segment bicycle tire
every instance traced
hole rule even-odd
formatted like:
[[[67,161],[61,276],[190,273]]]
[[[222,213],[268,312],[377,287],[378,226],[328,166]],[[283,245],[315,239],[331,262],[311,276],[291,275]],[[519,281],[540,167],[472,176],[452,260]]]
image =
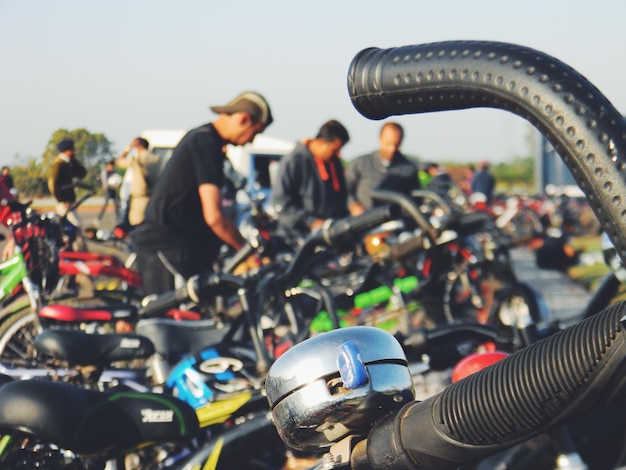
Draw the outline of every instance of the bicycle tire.
[[[0,306],[0,324],[6,319],[13,315],[13,314],[28,308],[31,307],[29,298],[22,290],[13,295],[5,302]]]
[[[5,319],[0,325],[0,362],[12,366],[29,367],[36,358],[36,353],[34,343],[34,337],[42,330],[37,313],[28,308],[14,313]]]

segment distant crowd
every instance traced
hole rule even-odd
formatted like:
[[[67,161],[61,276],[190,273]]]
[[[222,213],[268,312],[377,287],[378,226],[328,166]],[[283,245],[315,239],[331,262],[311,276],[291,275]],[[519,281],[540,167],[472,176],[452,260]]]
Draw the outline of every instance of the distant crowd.
[[[225,104],[209,108],[218,115],[214,120],[189,131],[177,145],[164,170],[160,171],[160,158],[150,151],[150,143],[142,137],[135,138],[116,159],[106,162],[100,176],[105,198],[99,217],[112,205],[118,222],[118,229],[131,233],[146,294],[157,294],[177,288],[181,280],[199,272],[210,271],[223,243],[238,251],[246,243],[234,221],[229,219],[223,211],[222,191],[225,181],[226,144],[240,146],[249,143],[274,121],[267,99],[257,92],[246,91]],[[377,204],[373,190],[390,190],[409,196],[417,190],[428,188],[444,194],[453,181],[443,166],[425,163],[422,167],[401,152],[405,131],[398,122],[385,122],[380,129],[377,148],[345,164],[341,159],[341,150],[350,139],[348,131],[338,120],[329,120],[321,125],[314,137],[302,138],[290,153],[281,158],[273,181],[271,203],[276,212],[281,230],[304,236],[322,226],[327,220],[359,215]],[[71,222],[80,227],[80,220],[73,210],[76,199],[75,181],[85,177],[86,169],[76,157],[75,142],[69,138],[57,143],[58,154],[52,165],[48,185],[57,202],[57,212],[71,216]],[[459,186],[466,196],[486,205],[491,204],[495,183],[487,162],[482,162],[475,170],[471,165]],[[2,169],[3,182],[9,190],[13,185],[9,168]],[[255,264],[260,261],[253,254],[245,263]]]

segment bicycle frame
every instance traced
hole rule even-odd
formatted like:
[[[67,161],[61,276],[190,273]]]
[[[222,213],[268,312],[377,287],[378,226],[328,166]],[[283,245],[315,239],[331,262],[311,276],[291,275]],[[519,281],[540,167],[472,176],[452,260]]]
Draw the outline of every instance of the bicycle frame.
[[[27,296],[30,305],[33,311],[37,311],[41,307],[42,303],[40,292],[31,280],[29,274],[24,258],[22,250],[18,247],[16,247],[14,255],[10,258],[0,264],[0,302],[4,302],[15,292],[17,287],[21,284]]]

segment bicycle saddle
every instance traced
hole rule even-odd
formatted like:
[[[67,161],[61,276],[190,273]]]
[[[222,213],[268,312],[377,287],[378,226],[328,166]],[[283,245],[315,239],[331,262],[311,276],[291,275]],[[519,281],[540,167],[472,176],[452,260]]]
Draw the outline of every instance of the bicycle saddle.
[[[60,360],[65,361],[72,365],[89,365],[104,366],[119,361],[125,361],[142,358],[147,358],[156,352],[153,344],[148,338],[135,334],[89,334],[79,330],[62,330],[46,330],[35,337],[34,343],[38,353]]]
[[[0,388],[0,432],[21,431],[79,454],[97,454],[114,449],[125,450],[148,442],[171,442],[182,441],[192,437],[199,431],[199,425],[195,411],[179,399],[164,395],[148,393],[111,393],[84,389],[64,383],[33,380],[14,381]]]

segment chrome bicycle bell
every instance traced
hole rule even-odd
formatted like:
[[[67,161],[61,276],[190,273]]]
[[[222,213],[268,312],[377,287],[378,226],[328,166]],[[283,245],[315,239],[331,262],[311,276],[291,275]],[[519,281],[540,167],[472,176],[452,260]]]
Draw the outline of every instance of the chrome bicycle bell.
[[[266,380],[266,391],[275,424],[283,441],[292,448],[310,451],[328,447],[350,434],[365,434],[374,422],[391,411],[399,408],[414,399],[413,383],[404,351],[396,339],[390,334],[378,328],[365,326],[356,326],[330,331],[311,338],[293,347],[277,359],[268,372]]]

